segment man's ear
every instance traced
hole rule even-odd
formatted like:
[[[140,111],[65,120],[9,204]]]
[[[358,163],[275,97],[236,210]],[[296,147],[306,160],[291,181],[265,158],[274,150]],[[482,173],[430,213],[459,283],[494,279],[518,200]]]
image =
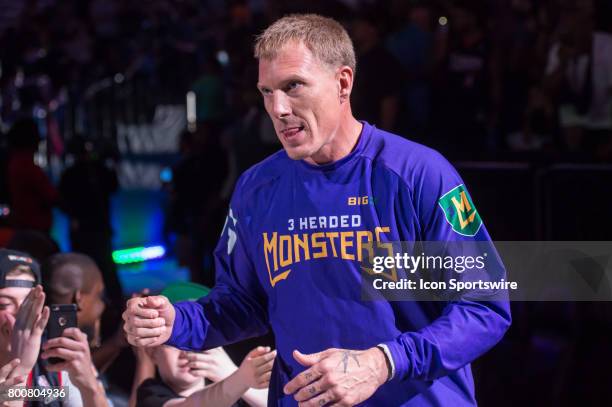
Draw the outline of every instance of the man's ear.
[[[339,87],[339,94],[340,102],[344,103],[348,101],[352,90],[354,78],[354,71],[348,66],[343,66],[339,68],[337,75]]]

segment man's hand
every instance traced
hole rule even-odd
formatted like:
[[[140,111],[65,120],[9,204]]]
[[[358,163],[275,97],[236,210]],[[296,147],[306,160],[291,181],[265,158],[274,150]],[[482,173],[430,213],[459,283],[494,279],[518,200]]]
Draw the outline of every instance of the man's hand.
[[[219,347],[201,352],[181,352],[179,358],[179,362],[185,362],[190,369],[190,373],[196,376],[206,378],[214,382],[220,381],[227,377],[237,370],[237,366],[232,361],[222,347]]]
[[[268,387],[270,381],[272,368],[276,354],[276,350],[270,351],[270,347],[265,347],[259,346],[249,352],[242,362],[236,374],[240,377],[242,382],[246,384],[249,388],[258,389],[263,389]]]
[[[129,343],[135,346],[156,346],[164,344],[170,337],[175,317],[175,309],[166,297],[162,296],[150,296],[148,297],[139,297],[130,299],[127,303],[127,310],[123,313],[124,325],[124,329],[127,335],[127,339]]]
[[[13,330],[11,337],[11,359],[19,358],[20,363],[16,370],[16,375],[29,374],[37,360],[39,354],[42,334],[48,320],[50,312],[48,307],[44,307],[45,295],[41,286],[39,285],[32,289],[20,307],[15,319]]]
[[[43,352],[40,356],[44,359],[55,357],[63,359],[65,361],[48,365],[47,370],[53,372],[58,372],[65,369],[70,375],[71,380],[79,390],[88,389],[97,389],[97,383],[96,375],[91,358],[87,335],[77,328],[68,328],[63,331],[62,337],[54,338],[49,340],[43,344]]]
[[[308,368],[284,386],[284,394],[293,394],[300,407],[332,405],[337,406],[352,406],[369,398],[387,380],[388,371],[384,354],[380,349],[374,347],[364,351],[331,348],[318,353],[306,355],[295,350],[293,356],[299,363]]]

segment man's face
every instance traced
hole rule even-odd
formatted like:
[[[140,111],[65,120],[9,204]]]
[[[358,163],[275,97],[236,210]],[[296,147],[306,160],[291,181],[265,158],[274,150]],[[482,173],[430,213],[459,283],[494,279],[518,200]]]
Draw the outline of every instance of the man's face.
[[[0,312],[7,312],[14,316],[16,315],[19,308],[31,290],[33,288],[17,287],[6,287],[0,289]],[[34,282],[35,278],[30,273],[24,272],[25,273],[12,275],[6,277],[6,280],[26,280]]]
[[[337,72],[326,64],[318,60],[303,43],[290,42],[283,47],[273,59],[260,59],[258,87],[263,96],[265,108],[272,120],[277,135],[289,157],[293,159],[310,159],[316,162],[322,148],[332,142],[341,120],[340,83]]]
[[[15,321],[15,317],[21,305],[32,289],[23,287],[6,287],[0,289],[0,355],[7,356],[10,351],[11,335]],[[35,278],[29,273],[24,273],[5,277],[8,280],[17,279],[22,280],[35,281]]]

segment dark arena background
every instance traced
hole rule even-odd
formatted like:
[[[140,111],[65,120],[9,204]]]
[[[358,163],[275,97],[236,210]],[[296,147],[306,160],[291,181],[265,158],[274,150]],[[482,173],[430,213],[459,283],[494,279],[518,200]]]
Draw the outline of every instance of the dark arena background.
[[[291,12],[313,12],[332,17],[344,24],[353,39],[358,57],[356,84],[351,96],[355,117],[437,149],[450,160],[464,179],[494,241],[564,240],[571,241],[610,240],[612,229],[611,201],[612,171],[612,2],[605,0],[272,1],[174,0],[0,0],[0,246],[28,247],[40,259],[57,250],[83,252],[94,258],[103,272],[110,304],[102,333],[113,335],[124,298],[146,288],[157,294],[170,282],[190,280],[213,285],[211,252],[222,229],[229,197],[239,174],[280,147],[257,90],[257,64],[252,55],[253,37],[278,17]],[[606,406],[612,405],[612,307],[610,302],[512,302],[513,325],[501,342],[473,364],[478,401],[481,406]],[[45,172],[37,199],[53,209],[51,227],[42,219],[21,219],[19,205],[10,194],[8,167],[12,145],[36,145],[35,161]],[[134,361],[128,346],[106,374],[110,389],[118,394],[129,394]],[[238,358],[251,343],[230,350]]]

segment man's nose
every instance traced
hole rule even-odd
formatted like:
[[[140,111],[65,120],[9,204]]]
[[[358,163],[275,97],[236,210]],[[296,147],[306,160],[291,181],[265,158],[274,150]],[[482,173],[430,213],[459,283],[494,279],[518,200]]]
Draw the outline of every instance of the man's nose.
[[[272,104],[272,112],[275,118],[279,119],[287,117],[291,114],[291,109],[289,99],[285,93],[279,90],[274,92],[273,97]]]

